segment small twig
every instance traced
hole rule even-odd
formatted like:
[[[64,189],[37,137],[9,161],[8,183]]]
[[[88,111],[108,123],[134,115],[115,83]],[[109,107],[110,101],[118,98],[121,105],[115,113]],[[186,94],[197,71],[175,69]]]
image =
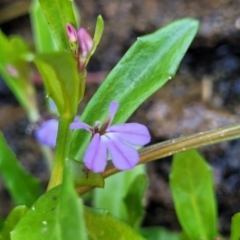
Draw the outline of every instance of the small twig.
[[[141,164],[176,154],[176,153],[188,150],[205,146],[218,143],[235,139],[240,138],[240,124],[234,124],[214,130],[212,130],[195,134],[189,136],[185,136],[177,138],[160,143],[155,144],[142,149],[139,152],[140,156],[140,160],[138,164]],[[109,161],[105,170],[103,174],[104,179],[108,177],[121,171],[117,169],[113,166],[112,161]],[[93,189],[95,187],[85,186],[86,187],[81,187],[77,189],[78,193],[81,195]]]

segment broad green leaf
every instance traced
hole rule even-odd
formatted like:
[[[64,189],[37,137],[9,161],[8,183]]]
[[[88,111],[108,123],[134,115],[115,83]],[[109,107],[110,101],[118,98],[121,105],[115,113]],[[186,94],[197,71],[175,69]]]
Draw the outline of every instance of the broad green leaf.
[[[13,209],[8,216],[0,233],[0,239],[5,240],[11,240],[10,235],[10,233],[14,228],[19,221],[24,215],[28,210],[28,208],[26,206],[22,205],[20,206],[18,206]]]
[[[187,236],[191,239],[200,239],[204,240],[213,239],[217,236],[217,220],[216,203],[213,184],[212,173],[210,167],[198,153],[196,150],[190,150],[188,151],[179,153],[174,156],[174,158],[170,178],[170,185],[173,197],[175,207],[179,222]]]
[[[73,1],[67,0],[51,0],[53,1],[45,0],[39,0],[39,2],[41,6],[43,12],[49,25],[58,47],[61,50],[70,50],[70,47],[68,39],[66,32],[66,26],[69,22],[77,28],[77,23],[73,9]]]
[[[127,222],[129,217],[124,199],[127,195],[129,187],[130,187],[135,180],[140,175],[144,175],[145,173],[145,166],[143,165],[139,165],[132,170],[130,171],[126,171],[118,173],[114,175],[109,178],[105,179],[105,184],[104,189],[95,189],[94,194],[93,202],[93,206],[97,208],[101,208],[109,211],[110,213],[118,218]],[[134,197],[139,197],[135,195],[136,194],[135,192]]]
[[[103,122],[107,118],[109,110],[109,105],[111,101],[116,101],[120,103],[120,108],[115,117],[114,123],[121,123],[126,121],[130,116],[139,106],[143,102],[156,91],[160,88],[170,79],[174,76],[183,57],[194,37],[198,28],[198,21],[191,19],[183,19],[170,24],[152,34],[147,35],[143,37],[139,37],[135,44],[130,49],[110,73],[90,101],[81,116],[81,120],[91,125],[98,121]],[[70,157],[81,161],[81,159],[91,136],[83,131],[76,130],[73,135],[73,139],[70,152]],[[81,147],[78,146],[81,141]]]
[[[231,233],[230,240],[239,240],[240,238],[240,213],[236,213],[232,218],[231,223]]]
[[[179,240],[179,233],[169,231],[164,228],[160,227],[147,227],[149,228],[144,228],[139,230],[139,231],[142,235],[142,236],[146,238],[146,240]]]
[[[133,181],[129,187],[126,195],[124,199],[125,204],[127,211],[127,221],[129,225],[135,227],[135,228],[139,227],[145,214],[143,203],[144,196],[148,185],[148,180],[146,176],[146,174],[141,174],[136,177]]]
[[[125,223],[110,215],[107,211],[101,210],[96,210],[88,208],[85,208],[84,212],[85,220],[88,232],[88,234],[91,240],[98,240],[102,239],[107,240],[121,240],[119,239],[143,240],[144,238],[136,232],[130,227]]]
[[[77,71],[76,63],[71,54],[64,52],[57,52],[59,53],[43,54],[39,55],[35,58],[35,62],[42,76],[47,90],[48,96],[52,98],[56,105],[60,115],[65,115],[69,116],[73,118],[76,114],[78,106],[79,100],[79,94],[80,76]]]
[[[35,121],[38,120],[37,106],[35,98],[35,91],[32,83],[30,80],[30,70],[29,65],[27,61],[29,56],[31,54],[26,43],[19,37],[14,37],[9,39],[4,35],[2,31],[0,31],[0,44],[1,48],[0,61],[0,73],[3,79],[15,96],[21,105],[24,107],[28,114],[31,121]],[[16,75],[11,75],[8,70],[9,67],[15,69]]]
[[[69,175],[66,170],[64,175],[64,179],[62,185],[50,190],[40,197],[37,201],[21,220],[11,234],[12,240],[21,240],[25,239],[38,240],[65,240],[76,239],[87,240],[87,234],[85,228],[84,218],[83,213],[83,207],[82,202],[79,198],[73,186],[72,181]]]
[[[2,133],[0,133],[0,169],[1,175],[8,190],[13,199],[16,204],[22,204],[30,206],[34,203],[39,196],[42,190],[41,186],[38,180],[23,169],[16,158],[15,154],[11,150],[8,146],[4,138]]]
[[[54,38],[50,28],[39,4],[38,0],[33,0],[30,11],[31,24],[32,28],[36,51],[39,53],[43,53],[55,51],[57,50],[57,46]]]
[[[103,177],[101,173],[96,174],[91,171],[87,171],[87,170],[84,164],[74,160],[70,159],[69,158],[68,164],[69,162],[69,168],[71,173],[76,187],[87,186],[91,186],[103,188],[104,186],[104,181]]]

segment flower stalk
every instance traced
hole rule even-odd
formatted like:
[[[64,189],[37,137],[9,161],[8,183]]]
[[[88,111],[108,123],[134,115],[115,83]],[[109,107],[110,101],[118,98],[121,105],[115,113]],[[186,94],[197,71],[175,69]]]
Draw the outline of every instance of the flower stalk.
[[[180,152],[209,145],[227,141],[236,139],[240,137],[240,123],[231,125],[217,129],[199,133],[188,136],[185,136],[173,139],[152,145],[144,148],[139,151],[140,156],[140,160],[138,164],[141,164],[160,159],[169,156],[173,155]],[[115,167],[111,161],[109,161],[105,169],[105,170],[102,174],[103,178],[106,178],[121,171]],[[77,189],[78,193],[81,195],[93,189],[94,187],[86,186],[85,187],[81,187]]]
[[[69,150],[70,144],[70,140],[71,132],[69,127],[71,122],[72,122],[72,118],[62,117],[59,122],[57,140],[56,144],[56,148],[54,156],[53,166],[50,179],[47,190],[49,190],[61,184],[62,180],[65,163],[65,158],[66,160]]]

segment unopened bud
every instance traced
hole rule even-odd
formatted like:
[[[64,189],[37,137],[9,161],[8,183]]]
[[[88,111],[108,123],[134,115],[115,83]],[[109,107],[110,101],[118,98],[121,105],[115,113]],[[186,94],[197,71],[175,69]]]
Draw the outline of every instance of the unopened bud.
[[[67,35],[70,43],[76,43],[77,41],[77,32],[75,28],[69,23],[68,25],[67,23],[66,29]]]
[[[87,32],[84,28],[80,28],[77,33],[78,37],[78,41],[80,50],[80,54],[81,54],[83,58],[87,58],[87,57],[90,53],[93,47],[93,40],[92,38]]]
[[[13,66],[9,64],[6,66],[6,69],[10,76],[15,77],[13,78],[18,78],[19,76],[19,74],[16,68]]]

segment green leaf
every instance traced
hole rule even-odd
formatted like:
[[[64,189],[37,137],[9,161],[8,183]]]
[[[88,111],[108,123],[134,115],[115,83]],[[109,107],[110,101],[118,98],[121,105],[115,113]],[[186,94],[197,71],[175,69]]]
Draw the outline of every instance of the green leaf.
[[[91,53],[87,60],[87,64],[90,58],[94,53],[95,52],[98,45],[101,39],[103,33],[104,27],[104,23],[103,19],[101,15],[100,14],[97,18],[97,20],[94,36],[93,40],[94,44],[93,49],[92,48]]]
[[[55,230],[58,232],[58,239],[66,240],[73,239],[79,239],[83,240],[87,239],[87,235],[85,227],[83,212],[83,205],[76,192],[72,183],[72,179],[69,172],[70,170],[66,167],[63,181],[62,188],[60,195],[59,204],[57,209],[56,222]],[[54,236],[53,240],[57,239]]]
[[[45,0],[39,0],[43,12],[49,25],[58,47],[61,50],[70,50],[70,47],[68,39],[66,32],[66,26],[69,22],[77,28],[77,23],[75,17],[75,15],[73,9],[73,1],[67,0],[51,0],[53,1]]]
[[[58,111],[61,116],[66,115],[72,118],[75,116],[78,108],[79,98],[79,93],[80,77],[78,73],[76,63],[71,54],[64,52],[57,52],[59,53],[43,54],[39,55],[35,58],[35,62],[43,78],[46,89],[49,97],[51,97],[55,103],[57,107]]]
[[[35,97],[35,91],[32,83],[30,80],[30,71],[29,64],[27,61],[31,54],[29,50],[27,45],[22,38],[18,37],[11,38],[10,40],[4,35],[2,31],[0,31],[0,44],[1,48],[0,61],[0,73],[3,79],[15,96],[21,105],[24,107],[28,114],[31,121],[35,121],[38,120],[38,115]],[[14,76],[10,75],[7,69],[10,66],[16,70],[17,74],[18,75]]]
[[[127,195],[128,190],[129,188],[138,176],[141,175],[145,174],[145,166],[143,165],[139,165],[132,170],[130,171],[126,171],[118,173],[114,175],[109,178],[105,179],[105,185],[104,189],[95,189],[94,191],[93,206],[97,208],[101,208],[109,211],[110,213],[118,218],[127,222],[129,217],[126,206],[124,200],[124,199]],[[139,197],[134,195],[135,198]]]
[[[69,158],[68,164],[69,162],[69,168],[74,182],[76,187],[86,186],[90,186],[103,188],[104,186],[104,180],[102,174],[100,173],[97,174],[91,171],[87,171],[87,170],[84,164],[74,160],[70,159]]]
[[[135,227],[135,228],[139,227],[145,214],[145,211],[143,205],[143,200],[148,184],[148,180],[146,176],[146,174],[140,174],[134,179],[129,187],[126,195],[124,199],[125,204],[127,211],[127,221],[129,225]]]
[[[164,228],[160,227],[151,227],[147,228],[144,228],[139,230],[139,231],[143,236],[144,237],[148,240],[179,240],[179,233],[169,231]]]
[[[200,156],[196,150],[190,150],[188,151],[179,153],[174,156],[174,158],[170,178],[170,185],[178,218],[183,229],[187,236],[191,239],[201,239],[205,240],[212,239],[217,236],[217,221],[216,202],[214,192],[213,182],[211,169],[201,156]]]
[[[43,53],[55,51],[57,50],[57,46],[54,38],[50,28],[48,24],[40,6],[38,0],[33,0],[30,10],[31,26],[32,26],[33,34],[35,45],[35,47],[38,53]]]
[[[239,240],[240,238],[240,213],[236,213],[232,218],[231,223],[231,233],[230,240]]]
[[[107,211],[101,210],[96,210],[88,208],[85,208],[84,212],[85,220],[88,232],[90,239],[95,240],[103,239],[106,240],[111,240],[126,239],[143,240],[144,238],[142,237],[130,227],[125,223],[110,215]]]
[[[87,239],[84,220],[83,211],[83,207],[82,202],[79,198],[73,186],[69,173],[65,171],[64,177],[62,185],[52,189],[39,198],[33,206],[20,221],[16,227],[11,234],[12,240],[21,240],[25,239],[38,240],[60,240],[79,239],[83,240]]]
[[[7,240],[11,240],[10,236],[10,232],[12,231],[19,221],[24,215],[28,210],[28,208],[26,206],[22,205],[23,206],[18,206],[13,209],[8,216],[0,233],[0,239]]]
[[[81,121],[85,122],[92,125],[97,121],[103,122],[107,118],[109,111],[109,105],[111,101],[116,101],[120,103],[120,108],[115,117],[114,123],[121,123],[126,121],[130,116],[139,106],[143,102],[156,91],[160,88],[170,79],[174,76],[183,57],[198,29],[198,21],[191,19],[182,19],[171,24],[153,33],[143,37],[140,37],[111,72],[102,84],[85,109],[81,117]],[[91,136],[83,131],[75,131],[73,135],[73,139],[70,152],[70,157],[77,160],[81,160]],[[79,142],[81,142],[81,146],[79,148]],[[83,139],[88,141],[82,141]]]
[[[20,165],[14,154],[8,146],[4,138],[2,133],[0,133],[0,169],[1,175],[7,188],[9,192],[16,204],[23,204],[29,206],[33,204],[40,195],[42,189],[38,180],[34,177],[25,171]]]

